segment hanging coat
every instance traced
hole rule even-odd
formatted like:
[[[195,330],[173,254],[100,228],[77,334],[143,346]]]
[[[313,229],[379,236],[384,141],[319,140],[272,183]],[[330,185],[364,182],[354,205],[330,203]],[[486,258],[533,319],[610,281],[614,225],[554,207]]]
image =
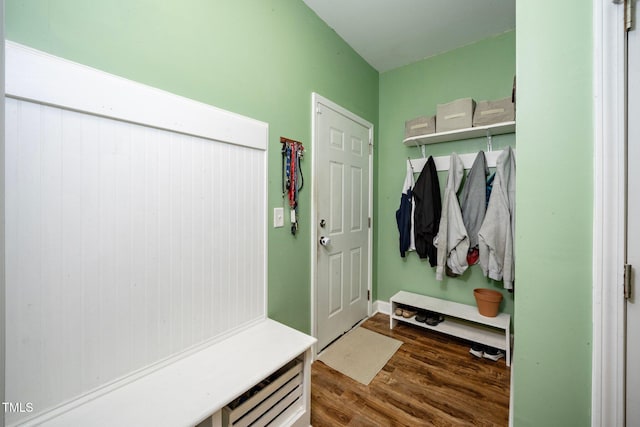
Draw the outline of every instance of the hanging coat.
[[[469,252],[468,261],[469,265],[477,263],[478,245],[478,233],[484,219],[487,203],[487,176],[489,173],[484,152],[480,151],[477,156],[468,175],[460,197],[460,204],[463,220],[469,239]],[[470,255],[475,252],[474,256]]]
[[[451,275],[461,275],[468,267],[467,258],[467,254],[469,247],[469,239],[464,224],[460,207],[457,196],[457,192],[461,184],[464,173],[464,166],[457,153],[452,153],[450,163],[450,168],[446,183],[444,201],[442,207],[442,215],[436,240],[437,252],[437,257],[436,280],[442,280],[445,272],[445,267],[448,265]]]
[[[441,215],[441,198],[439,181],[434,159],[430,156],[427,161],[415,184],[413,195],[415,200],[414,223],[415,247],[420,258],[428,258],[431,266],[436,266],[437,262],[437,250],[434,245],[434,239],[437,233]]]
[[[400,205],[399,209],[396,212],[396,220],[399,233],[399,248],[401,257],[405,257],[406,252],[409,251],[415,250],[414,228],[413,213],[415,205],[413,198],[413,191],[414,184],[413,171],[409,164],[407,166],[407,171],[402,191]]]
[[[515,260],[514,255],[515,215],[515,187],[516,183],[515,156],[510,146],[500,154],[497,160],[495,177],[484,221],[479,232],[479,244],[480,258],[479,262],[484,275],[494,280],[503,280],[505,289],[513,289]]]

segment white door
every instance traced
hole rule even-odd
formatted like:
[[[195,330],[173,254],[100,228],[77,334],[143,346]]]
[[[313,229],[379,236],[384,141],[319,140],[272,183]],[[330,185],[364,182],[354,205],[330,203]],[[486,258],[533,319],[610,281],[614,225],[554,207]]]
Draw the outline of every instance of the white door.
[[[370,144],[372,132],[372,125],[320,96],[314,94],[313,110],[314,118],[314,153],[315,223],[315,242],[313,252],[315,256],[315,302],[317,349],[321,350],[368,315],[369,309],[368,294],[370,279]]]
[[[626,385],[626,426],[640,426],[640,360],[640,119],[640,54],[640,35],[637,29],[628,33],[628,120],[627,165],[627,224],[626,239],[627,243],[626,262],[632,266],[631,279],[631,294],[626,305],[627,324]]]

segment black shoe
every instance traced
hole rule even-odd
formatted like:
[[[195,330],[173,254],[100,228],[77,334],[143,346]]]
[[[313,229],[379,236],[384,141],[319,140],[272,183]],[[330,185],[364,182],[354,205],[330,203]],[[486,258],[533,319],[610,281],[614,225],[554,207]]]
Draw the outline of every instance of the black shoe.
[[[418,322],[425,323],[427,318],[427,313],[423,311],[419,311],[415,318],[415,320]]]
[[[426,323],[431,326],[435,326],[439,324],[441,322],[440,318],[443,317],[437,313],[432,312],[428,312],[426,319]]]
[[[487,347],[485,351],[484,352],[483,357],[491,360],[496,361],[505,356],[504,352],[495,348],[491,347]]]
[[[426,323],[430,325],[431,326],[435,326],[444,321],[445,320],[444,316],[438,313],[428,311],[427,314]]]
[[[469,352],[473,355],[479,358],[481,358],[485,355],[484,350],[485,350],[484,346],[476,343],[474,343],[471,348]]]

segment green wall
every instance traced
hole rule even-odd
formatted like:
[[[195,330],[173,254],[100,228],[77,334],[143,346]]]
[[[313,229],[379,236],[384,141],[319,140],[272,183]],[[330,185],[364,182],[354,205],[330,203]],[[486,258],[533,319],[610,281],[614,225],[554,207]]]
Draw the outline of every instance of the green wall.
[[[420,148],[403,146],[405,121],[418,116],[435,114],[437,104],[451,101],[458,98],[471,97],[477,101],[496,99],[511,96],[515,69],[515,32],[511,31],[419,62],[384,73],[380,75],[379,140],[376,156],[377,180],[375,210],[376,221],[374,247],[375,260],[374,265],[374,300],[387,300],[399,290],[406,290],[468,304],[475,304],[473,289],[479,287],[491,288],[503,292],[504,296],[501,311],[513,314],[513,295],[504,290],[502,282],[495,282],[484,277],[479,265],[472,266],[459,278],[446,278],[441,282],[435,281],[435,268],[431,268],[427,260],[420,260],[416,253],[409,253],[405,259],[400,257],[398,247],[399,236],[395,220],[395,212],[399,205],[401,191],[406,172],[407,157],[418,158],[422,156]],[[426,146],[426,155],[440,156],[449,155],[453,152],[461,154],[488,150],[486,137],[470,140],[435,144]],[[515,146],[515,134],[493,136],[493,149],[500,149],[508,145]],[[444,188],[447,172],[439,172],[440,186]]]
[[[274,206],[281,206],[279,135],[302,140],[310,152],[310,94],[316,91],[377,125],[381,117],[375,157],[374,300],[387,300],[396,290],[405,289],[472,303],[471,289],[477,286],[501,287],[485,280],[476,266],[463,278],[434,282],[432,269],[412,255],[404,262],[398,255],[395,219],[407,156],[419,157],[419,149],[402,146],[404,120],[423,114],[433,114],[437,103],[470,96],[478,100],[509,96],[515,68],[518,74],[517,180],[517,230],[516,241],[517,299],[509,295],[502,310],[514,313],[516,328],[514,366],[515,426],[590,426],[591,354],[591,275],[593,171],[591,1],[517,0],[517,36],[512,32],[379,75],[299,0],[188,0],[180,2],[159,1],[7,0],[6,5],[6,35],[10,40],[270,123],[269,182],[269,220]],[[301,233],[293,239],[286,228],[269,230],[269,315],[308,333],[310,329],[310,290],[309,191],[301,192]],[[476,151],[486,145],[480,140],[431,145],[427,151],[431,156]],[[516,144],[514,135],[494,137],[495,149]],[[311,157],[304,158],[304,172],[309,176]]]
[[[559,2],[552,0],[530,1],[518,0],[516,9],[518,97],[517,143],[518,147],[516,265],[518,284],[515,311],[517,328],[514,365],[515,426],[589,426],[591,421],[592,288],[593,139],[592,2],[577,0]]]
[[[301,1],[279,0],[195,0],[173,1],[141,0],[7,0],[6,5],[6,31],[8,39],[96,68],[269,123],[268,250],[269,316],[305,332],[310,332],[310,179],[300,195],[300,233],[294,238],[287,227],[277,229],[271,228],[273,208],[284,204],[281,195],[279,137],[283,136],[302,141],[308,153],[303,162],[305,177],[311,177],[311,93],[315,91],[357,114],[377,126],[378,102],[378,74]]]

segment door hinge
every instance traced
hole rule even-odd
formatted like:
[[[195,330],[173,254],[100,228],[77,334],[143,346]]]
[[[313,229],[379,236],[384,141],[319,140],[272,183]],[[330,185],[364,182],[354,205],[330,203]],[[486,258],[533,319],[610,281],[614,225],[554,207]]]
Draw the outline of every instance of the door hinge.
[[[630,0],[612,0],[612,3],[620,5],[623,5],[624,9],[624,31],[626,32],[630,31],[634,29],[633,10],[633,2]]]
[[[371,217],[368,217],[368,228],[371,228]]]
[[[370,301],[371,299],[370,290],[368,290],[367,293],[367,300]]]
[[[624,291],[624,298],[628,300],[629,299],[631,298],[632,292],[631,280],[632,272],[632,265],[628,264],[624,264],[624,286],[623,284]]]

